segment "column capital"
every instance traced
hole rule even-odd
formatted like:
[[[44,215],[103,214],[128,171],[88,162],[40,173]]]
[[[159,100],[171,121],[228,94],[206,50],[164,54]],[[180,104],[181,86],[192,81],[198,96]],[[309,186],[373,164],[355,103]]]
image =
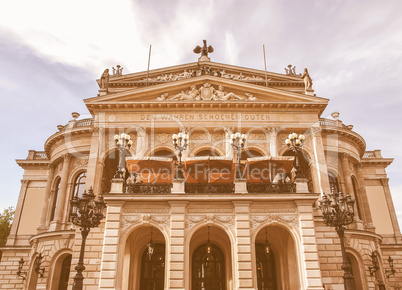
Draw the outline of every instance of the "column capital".
[[[72,159],[72,154],[68,153],[66,153],[62,155],[63,159],[64,162],[69,161]]]
[[[266,128],[269,135],[273,136],[277,136],[277,135],[281,130],[281,128],[279,127],[268,127]]]
[[[349,154],[348,154],[344,152],[340,152],[339,154],[341,159],[344,160],[348,161],[349,157]]]
[[[147,133],[147,128],[143,126],[138,126],[140,127],[136,127],[135,129],[137,133],[137,137],[145,137]]]
[[[307,130],[306,131],[312,135],[314,137],[320,137],[321,135],[322,128],[319,126],[313,126],[311,127]]]
[[[381,182],[383,186],[388,186],[389,184],[389,178],[381,178]]]
[[[223,128],[227,138],[228,137],[234,132],[235,128],[233,127],[224,126]]]

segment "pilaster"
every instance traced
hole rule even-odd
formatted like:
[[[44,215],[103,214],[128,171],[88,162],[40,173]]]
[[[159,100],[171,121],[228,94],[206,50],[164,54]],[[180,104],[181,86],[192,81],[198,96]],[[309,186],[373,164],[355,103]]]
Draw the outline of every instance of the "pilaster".
[[[236,238],[235,249],[235,272],[236,274],[234,283],[235,289],[245,289],[254,290],[253,286],[252,259],[251,243],[250,222],[250,206],[252,202],[248,201],[240,202],[234,201],[235,215],[236,216],[235,223]]]
[[[137,127],[136,129],[137,133],[136,150],[136,157],[144,157],[148,149],[148,138],[147,131],[145,127]]]
[[[120,222],[122,210],[123,204],[124,206],[124,201],[107,201],[107,211],[105,225],[105,229],[103,243],[101,266],[100,276],[99,289],[107,289],[109,290],[116,289],[116,281],[115,281],[117,270],[117,264],[118,248],[120,229]]]
[[[311,127],[310,130],[312,137],[312,143],[314,154],[314,160],[312,160],[312,172],[313,180],[314,192],[318,192],[322,193],[325,192],[329,193],[330,189],[328,177],[328,173],[325,156],[324,149],[321,132],[321,127]]]
[[[278,133],[280,129],[279,127],[270,127],[272,128],[267,128],[269,129],[270,145],[270,155],[276,157],[278,156],[278,143],[277,139]]]
[[[392,223],[393,228],[395,235],[400,235],[401,233],[399,227],[397,218],[396,214],[391,195],[389,187],[389,179],[387,178],[382,178],[381,180],[384,190],[386,200]]]
[[[189,267],[185,267],[185,261],[184,259],[185,255],[184,251],[185,237],[185,220],[187,201],[170,201],[169,203],[171,207],[171,223],[170,227],[171,235],[170,246],[168,251],[170,261],[169,265],[168,282],[168,289],[178,289],[185,290],[185,279],[189,281]]]
[[[304,262],[304,269],[301,271],[304,272],[305,278],[305,289],[319,289],[324,290],[323,286],[319,261],[318,251],[315,228],[313,218],[313,204],[311,200],[305,201],[297,200],[296,203],[298,209],[299,217],[299,224],[300,226],[302,258]]]
[[[19,225],[22,212],[24,205],[25,198],[29,181],[29,180],[24,179],[22,180],[21,181],[21,187],[19,196],[16,209],[15,212],[13,222],[10,231],[10,233],[7,239],[7,246],[11,246],[14,245],[14,244],[18,230]]]

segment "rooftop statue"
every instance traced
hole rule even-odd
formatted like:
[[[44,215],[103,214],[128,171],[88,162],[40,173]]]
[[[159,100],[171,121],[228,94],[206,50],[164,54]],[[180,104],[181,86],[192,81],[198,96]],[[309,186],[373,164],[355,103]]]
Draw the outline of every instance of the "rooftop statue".
[[[105,69],[105,70],[101,76],[100,83],[100,88],[106,90],[108,89],[109,81],[109,69]]]
[[[312,80],[310,76],[309,75],[307,68],[305,68],[303,74],[302,73],[301,77],[304,81],[305,87],[305,93],[311,95],[315,92],[314,91],[312,88]]]
[[[208,57],[208,53],[212,53],[214,50],[212,46],[211,45],[207,46],[207,41],[205,40],[203,40],[203,47],[197,46],[193,50],[195,54],[201,53],[201,58],[200,56],[199,61],[210,61],[210,58]]]

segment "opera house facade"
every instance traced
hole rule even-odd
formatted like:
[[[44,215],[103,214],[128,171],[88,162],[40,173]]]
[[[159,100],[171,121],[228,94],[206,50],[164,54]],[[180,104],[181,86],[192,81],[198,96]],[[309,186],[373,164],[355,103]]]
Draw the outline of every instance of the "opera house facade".
[[[343,289],[346,279],[352,289],[402,289],[402,239],[388,184],[386,168],[394,159],[381,156],[381,150],[367,151],[366,141],[350,125],[342,123],[336,111],[330,118],[321,118],[329,100],[315,95],[308,69],[299,74],[291,65],[282,74],[212,62],[204,46],[197,62],[143,72],[125,74],[120,66],[104,72],[98,82],[98,96],[83,100],[92,118],[84,119],[77,113],[44,142],[44,151],[29,150],[28,157],[16,161],[24,170],[15,217],[0,264],[0,289],[72,289],[77,265],[82,257],[83,289],[276,289]],[[82,252],[84,223],[97,218],[89,227]]]

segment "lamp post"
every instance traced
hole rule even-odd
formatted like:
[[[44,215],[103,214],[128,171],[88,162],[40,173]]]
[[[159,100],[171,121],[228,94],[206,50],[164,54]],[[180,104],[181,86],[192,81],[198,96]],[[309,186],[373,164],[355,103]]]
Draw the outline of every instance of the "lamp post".
[[[117,171],[114,177],[117,178],[124,178],[124,174],[126,170],[126,161],[125,156],[126,158],[127,153],[131,146],[133,142],[132,141],[130,135],[126,134],[127,133],[123,133],[120,135],[115,135],[114,138],[117,148],[118,146],[119,156],[119,162]]]
[[[182,164],[181,163],[182,151],[187,149],[188,144],[188,138],[189,140],[188,134],[180,132],[179,134],[174,134],[172,135],[173,143],[175,147],[176,150],[178,150],[178,154],[179,158],[178,165],[176,172],[176,179],[184,179],[183,170]]]
[[[77,193],[70,202],[70,212],[69,217],[71,222],[75,225],[79,226],[82,236],[82,240],[79,259],[78,263],[76,267],[77,273],[74,278],[73,290],[81,290],[83,287],[83,280],[84,278],[82,274],[83,270],[85,270],[83,263],[85,248],[86,239],[91,228],[97,227],[100,223],[100,222],[104,217],[103,212],[106,207],[102,194],[99,196],[98,201],[94,201],[95,196],[91,187],[88,191],[88,193],[84,192],[81,198],[78,197],[78,191]]]
[[[285,141],[285,144],[289,147],[287,148],[291,148],[294,153],[296,165],[296,178],[305,178],[304,174],[301,168],[301,166],[299,162],[298,152],[302,150],[303,142],[304,144],[305,136],[301,133],[299,136],[295,133],[291,133]]]
[[[328,226],[334,227],[340,239],[343,263],[342,268],[344,271],[344,282],[345,290],[355,290],[354,282],[352,272],[352,268],[347,258],[345,249],[344,240],[344,232],[347,225],[351,224],[354,220],[354,201],[349,194],[345,198],[342,193],[335,192],[333,188],[331,195],[330,193],[329,198],[324,193],[320,201],[320,205],[319,206],[323,214],[324,223]]]
[[[230,143],[233,149],[236,153],[237,160],[236,167],[236,179],[243,179],[243,175],[241,172],[240,164],[241,152],[244,148],[247,137],[245,134],[241,134],[238,132],[230,135]]]

